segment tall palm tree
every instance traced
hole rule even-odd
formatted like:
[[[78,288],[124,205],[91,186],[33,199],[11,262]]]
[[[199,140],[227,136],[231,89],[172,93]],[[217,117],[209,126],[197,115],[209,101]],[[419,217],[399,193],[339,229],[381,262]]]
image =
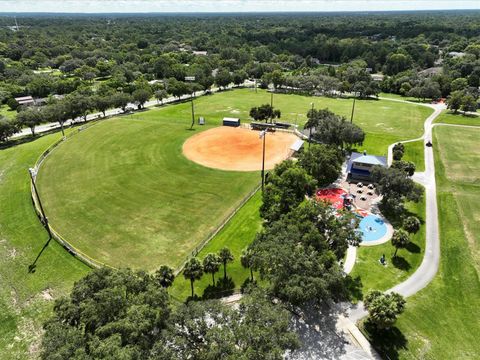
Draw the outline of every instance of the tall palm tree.
[[[227,274],[226,269],[227,263],[233,261],[234,259],[234,257],[230,250],[226,247],[223,247],[219,252],[219,256],[223,264],[224,272],[224,279],[226,279]]]
[[[208,273],[212,275],[212,283],[214,287],[215,285],[215,274],[219,269],[221,264],[221,260],[219,256],[218,255],[213,253],[208,253],[210,254],[207,254],[203,261],[203,268],[205,273]]]
[[[404,230],[403,229],[399,229],[399,230],[394,231],[394,233],[391,240],[392,245],[396,248],[394,255],[395,258],[397,256],[397,252],[399,248],[406,248],[408,245],[410,241],[408,233]]]
[[[162,265],[155,273],[155,278],[156,280],[162,287],[167,288],[171,286],[173,282],[175,277],[173,269],[165,265]]]
[[[194,296],[194,280],[198,280],[202,277],[203,273],[203,268],[201,262],[196,258],[192,258],[190,259],[189,259],[185,266],[183,273],[185,279],[190,280],[191,284],[191,293],[192,299]]]
[[[245,268],[250,269],[250,276],[252,282],[254,280],[253,273],[253,253],[252,251],[248,249],[244,249],[242,252],[241,259],[240,257],[241,265]]]

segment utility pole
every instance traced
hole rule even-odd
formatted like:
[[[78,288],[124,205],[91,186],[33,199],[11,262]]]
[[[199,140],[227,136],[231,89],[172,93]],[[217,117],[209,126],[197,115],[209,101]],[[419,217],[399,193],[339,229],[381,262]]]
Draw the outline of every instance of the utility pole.
[[[311,145],[312,131],[312,124],[311,122],[309,129],[309,143],[308,148],[309,150]],[[311,106],[312,106],[311,109],[311,117],[313,120],[314,112],[314,104],[312,101]]]
[[[351,119],[351,123],[353,123],[353,119],[354,115],[355,105],[356,97],[354,96],[352,108]]]
[[[191,107],[192,121],[191,125],[190,130],[192,130],[195,122],[194,107],[194,102],[193,100],[195,92],[193,91],[191,95]],[[185,81],[193,82],[196,80],[195,76],[186,76],[185,79]]]
[[[36,185],[36,180],[35,182],[36,174],[36,170],[33,168],[29,168],[29,172],[31,180],[34,190],[39,206],[44,225],[50,237],[52,236],[48,221],[48,219],[46,216]]]
[[[260,139],[263,139],[263,143],[262,160],[262,168],[261,172],[262,186],[262,192],[264,191],[265,175],[264,177],[265,171],[265,145],[267,129],[260,131]]]
[[[193,128],[195,121],[194,106],[193,95],[192,93],[191,100],[191,107],[192,119],[191,128],[189,129],[193,129]]]

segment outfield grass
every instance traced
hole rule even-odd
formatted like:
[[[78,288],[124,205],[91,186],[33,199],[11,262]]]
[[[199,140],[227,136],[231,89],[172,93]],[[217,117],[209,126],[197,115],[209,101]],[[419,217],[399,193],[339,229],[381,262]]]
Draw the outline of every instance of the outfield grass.
[[[73,137],[59,147],[46,159],[38,176],[38,184],[47,214],[53,227],[77,248],[95,259],[117,267],[127,266],[152,270],[164,264],[176,267],[206,238],[253,188],[259,181],[259,174],[255,172],[226,172],[203,167],[186,159],[181,152],[183,141],[196,132],[187,130],[184,122],[170,115],[171,107],[104,121]],[[184,103],[176,108],[186,108]]]
[[[441,260],[439,272],[432,283],[424,290],[408,299],[406,312],[400,318],[395,329],[388,334],[374,339],[377,348],[382,349],[390,358],[411,359],[476,359],[480,353],[480,344],[476,335],[480,333],[480,296],[480,282],[479,278],[480,266],[480,235],[478,221],[480,217],[480,169],[478,165],[480,149],[480,130],[465,129],[450,127],[439,127],[434,129],[436,173],[440,222]]]
[[[435,119],[435,123],[442,123],[458,125],[480,126],[480,116],[468,115],[466,116],[460,113],[455,114],[451,112],[443,112],[440,116]]]
[[[85,275],[88,269],[54,241],[50,242],[37,261],[35,273],[29,273],[28,268],[34,261],[48,240],[47,233],[42,227],[33,209],[30,197],[29,177],[27,169],[33,164],[42,151],[59,138],[59,133],[43,137],[31,142],[5,149],[0,150],[0,312],[0,359],[25,359],[33,357],[38,352],[42,323],[51,312],[52,300],[49,300],[49,294],[55,298],[67,293],[75,280]]]
[[[198,259],[202,260],[209,253],[218,253],[221,248],[228,247],[231,251],[235,258],[233,262],[227,265],[227,276],[231,278],[233,283],[233,288],[230,290],[238,290],[241,286],[250,276],[249,270],[242,267],[240,261],[242,250],[248,246],[254,239],[257,232],[261,229],[262,221],[260,217],[259,210],[261,203],[261,191],[258,191],[237,213],[226,225],[207,245],[198,255]],[[185,280],[181,274],[176,279],[170,292],[174,297],[182,301],[191,295],[190,285],[190,281]],[[195,293],[199,296],[204,296],[208,287],[212,285],[212,279],[210,274],[205,274],[201,280],[195,282]],[[215,276],[217,281],[223,277],[223,266]]]
[[[419,203],[408,203],[407,208],[410,213],[419,218],[422,224],[421,228],[419,232],[411,236],[411,242],[406,249],[399,249],[396,258],[392,258],[395,250],[390,241],[382,245],[370,246],[366,247],[362,246],[358,248],[356,261],[351,276],[355,279],[359,279],[362,285],[362,293],[365,294],[370,290],[386,290],[407,279],[418,267],[423,259],[425,244],[425,199],[423,198]],[[384,253],[387,260],[387,266],[380,265],[379,259]]]

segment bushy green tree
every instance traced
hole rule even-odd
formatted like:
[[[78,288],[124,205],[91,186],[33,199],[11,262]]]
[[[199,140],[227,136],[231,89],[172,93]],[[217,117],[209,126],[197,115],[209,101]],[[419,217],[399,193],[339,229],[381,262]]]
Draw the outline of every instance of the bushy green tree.
[[[157,283],[164,288],[168,288],[172,285],[175,278],[175,277],[173,269],[168,266],[164,265],[163,265],[154,273],[154,278]]]
[[[414,182],[405,171],[392,167],[388,168],[377,166],[375,166],[372,171],[372,179],[377,185],[377,190],[383,197],[380,203],[383,211],[394,214],[400,214],[404,209],[403,205],[406,200],[411,201],[418,202],[423,194],[423,190],[421,186],[414,183]]]
[[[35,136],[35,128],[43,122],[45,121],[42,111],[38,108],[34,107],[30,107],[20,111],[17,115],[17,121],[20,126],[26,127],[30,128],[32,136]]]
[[[328,299],[339,299],[347,297],[348,293],[345,286],[345,278],[338,261],[344,256],[349,245],[358,246],[360,241],[359,235],[355,230],[355,221],[352,216],[346,213],[344,217],[337,217],[333,214],[329,205],[311,200],[305,200],[301,205],[279,219],[270,223],[258,234],[249,248],[252,252],[254,268],[259,271],[260,276],[268,281],[270,291],[276,296],[295,305],[303,304],[312,301],[321,302]]]
[[[322,144],[315,144],[299,153],[299,162],[302,168],[317,181],[318,186],[322,187],[333,183],[339,176],[341,172],[341,168],[343,161],[343,157],[340,151],[333,147]]]
[[[181,360],[186,359],[197,360],[210,359],[214,360],[231,359],[257,360],[262,359],[280,360],[284,358],[285,350],[295,350],[299,345],[297,336],[289,327],[290,314],[280,305],[274,305],[261,291],[255,290],[250,292],[243,297],[237,310],[218,301],[189,302],[188,304],[179,306],[173,314],[171,324],[165,332],[164,340],[157,342],[150,358],[152,360]]]
[[[260,213],[263,218],[269,222],[277,220],[283,215],[287,213],[299,205],[304,200],[306,195],[311,195],[315,189],[316,185],[315,179],[311,176],[298,164],[288,160],[277,165],[268,177],[262,197],[263,202],[260,209]]]
[[[115,270],[104,268],[94,270],[75,284],[69,297],[59,299],[55,302],[53,317],[44,324],[45,332],[42,342],[41,359],[78,359],[114,357],[119,359],[136,358],[148,358],[150,351],[161,336],[162,330],[166,328],[170,313],[169,297],[164,289],[158,286],[152,276],[145,272],[128,270]]]
[[[262,106],[256,107],[251,108],[249,115],[256,121],[265,121],[269,120],[272,121],[273,119],[280,118],[281,114],[280,110],[276,109],[269,104],[263,104]]]
[[[321,143],[338,147],[343,149],[363,144],[365,138],[365,134],[362,129],[355,124],[346,121],[344,117],[335,114],[327,109],[322,109],[320,110],[310,109],[307,114],[308,121],[305,125],[305,129],[315,128],[313,139]]]
[[[409,176],[413,176],[415,172],[416,168],[415,164],[412,162],[400,160],[401,161],[394,161],[391,166],[393,168],[398,169],[403,171]]]
[[[372,290],[364,297],[364,307],[369,311],[368,321],[378,329],[387,329],[394,325],[398,316],[404,311],[406,302],[404,298],[399,294],[394,292],[387,294],[388,293],[383,293],[377,290]]]
[[[0,116],[0,142],[4,142],[8,140],[8,138],[15,134],[19,130],[19,126],[17,122],[12,120],[10,120],[2,116]]]
[[[421,224],[420,220],[416,217],[414,216],[410,216],[406,218],[405,218],[403,222],[403,227],[408,233],[413,234],[417,233],[420,230]]]

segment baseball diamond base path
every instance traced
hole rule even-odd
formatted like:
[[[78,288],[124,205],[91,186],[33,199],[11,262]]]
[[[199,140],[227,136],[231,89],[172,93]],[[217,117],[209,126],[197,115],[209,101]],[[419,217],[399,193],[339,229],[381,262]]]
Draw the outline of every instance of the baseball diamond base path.
[[[259,138],[260,132],[243,128],[237,128],[224,126],[215,128],[202,132],[187,139],[183,146],[183,154],[190,160],[207,167],[230,171],[257,171],[261,170],[262,164],[262,148],[263,140]],[[269,132],[266,136],[265,142],[266,146],[265,155],[265,169],[273,169],[275,165],[289,157],[291,145],[298,139],[293,133],[277,132],[273,133]]]

